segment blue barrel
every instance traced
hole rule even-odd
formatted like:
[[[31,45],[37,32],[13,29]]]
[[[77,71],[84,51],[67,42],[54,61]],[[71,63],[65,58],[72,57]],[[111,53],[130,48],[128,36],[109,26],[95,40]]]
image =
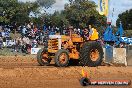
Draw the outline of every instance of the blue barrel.
[[[112,62],[113,56],[113,47],[109,45],[106,45],[105,48],[105,61],[108,63]]]

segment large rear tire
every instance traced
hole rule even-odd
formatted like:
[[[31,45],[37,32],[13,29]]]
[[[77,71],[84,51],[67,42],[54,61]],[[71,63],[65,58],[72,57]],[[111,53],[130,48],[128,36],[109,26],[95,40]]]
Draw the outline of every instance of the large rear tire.
[[[62,49],[58,50],[58,51],[55,55],[55,64],[59,67],[64,67],[68,66],[69,62],[69,55],[67,50]]]
[[[45,49],[40,49],[37,54],[37,59],[38,63],[42,66],[46,66],[50,64],[51,60],[52,59],[48,58],[48,50],[44,48]]]
[[[83,46],[80,53],[80,61],[81,65],[85,66],[89,66],[93,67],[101,65],[103,58],[103,49],[100,43],[98,42],[86,42]]]

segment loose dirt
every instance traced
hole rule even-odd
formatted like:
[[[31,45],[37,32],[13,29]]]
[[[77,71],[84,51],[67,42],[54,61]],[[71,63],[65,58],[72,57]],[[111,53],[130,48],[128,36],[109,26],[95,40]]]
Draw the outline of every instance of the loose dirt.
[[[84,88],[80,85],[79,80],[81,77],[81,71],[82,67],[80,66],[59,67],[55,67],[54,63],[53,63],[49,66],[39,66],[38,62],[37,64],[36,56],[0,56],[0,88]],[[125,79],[132,80],[132,67],[124,67],[106,66],[100,66],[98,67],[84,67],[84,69],[92,79]],[[83,87],[86,88],[132,88],[132,85],[128,86],[93,86]]]

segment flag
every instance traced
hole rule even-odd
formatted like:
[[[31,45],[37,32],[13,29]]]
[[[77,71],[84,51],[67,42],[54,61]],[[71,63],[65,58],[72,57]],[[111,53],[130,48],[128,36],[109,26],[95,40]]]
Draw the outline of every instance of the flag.
[[[88,77],[87,72],[84,72],[84,69],[82,69],[82,77]]]
[[[99,10],[99,14],[102,15],[108,16],[108,12],[109,8],[108,5],[109,7],[109,0],[99,0],[99,5],[98,6]]]

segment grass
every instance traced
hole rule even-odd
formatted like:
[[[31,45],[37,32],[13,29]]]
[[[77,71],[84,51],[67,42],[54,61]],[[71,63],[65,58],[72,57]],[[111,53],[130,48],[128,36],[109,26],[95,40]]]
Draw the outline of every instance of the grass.
[[[4,49],[0,49],[0,56],[13,56],[20,55],[24,55],[22,53],[16,52],[11,52],[13,51],[9,48],[2,48]]]
[[[125,33],[126,37],[132,37],[132,30],[125,30]]]

